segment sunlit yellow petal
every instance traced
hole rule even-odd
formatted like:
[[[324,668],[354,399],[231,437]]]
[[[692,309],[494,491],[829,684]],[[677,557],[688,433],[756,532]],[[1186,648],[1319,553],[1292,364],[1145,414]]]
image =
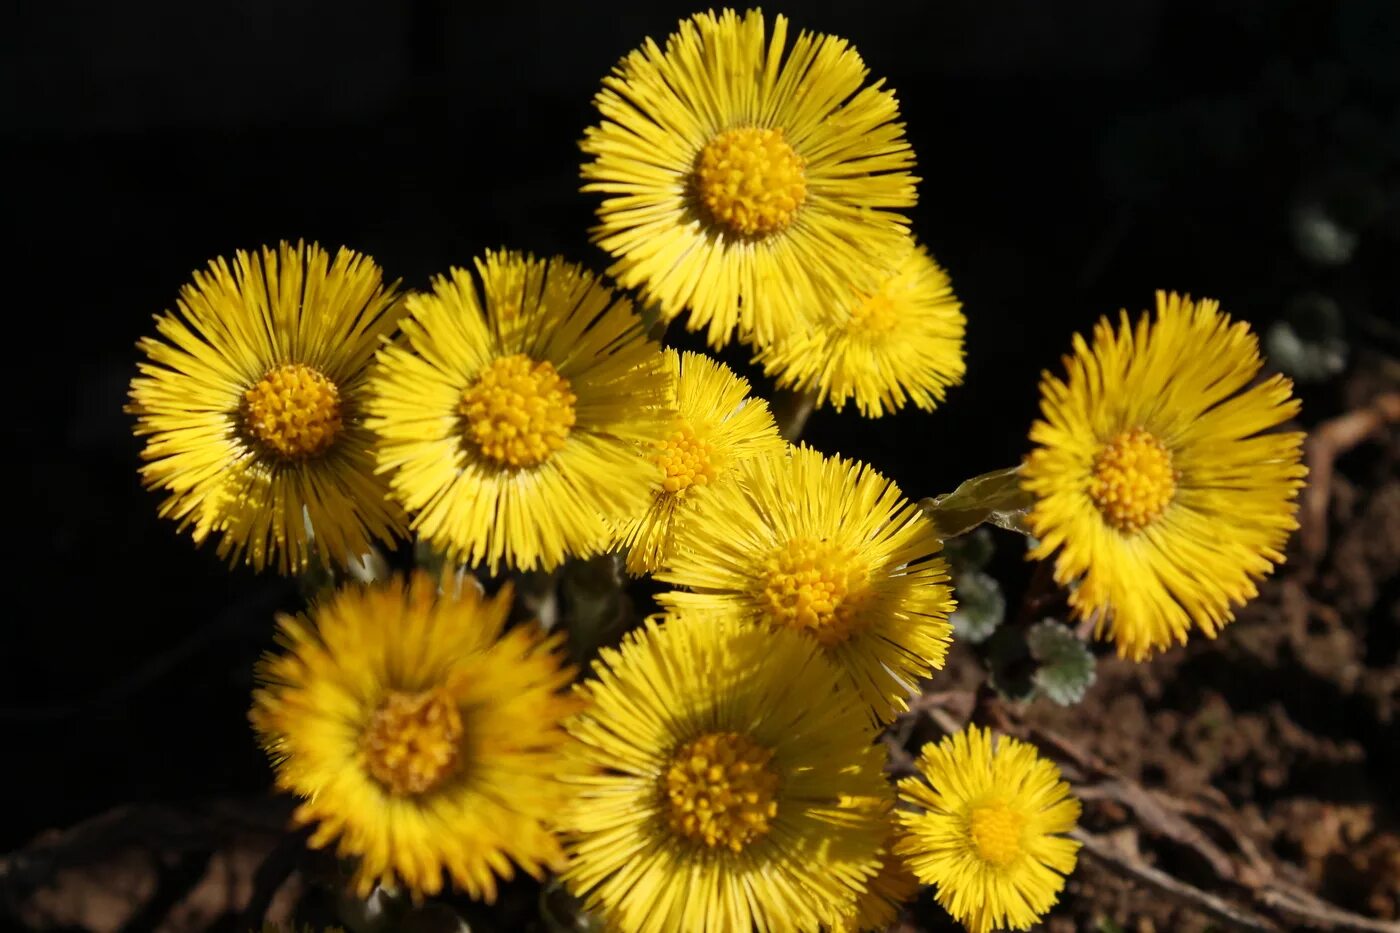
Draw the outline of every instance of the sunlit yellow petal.
[[[378,434],[378,467],[388,474],[392,492],[412,516],[412,528],[426,541],[455,560],[526,569],[555,567],[567,556],[589,556],[609,546],[618,517],[641,515],[650,500],[656,465],[645,455],[664,439],[674,417],[670,383],[658,345],[647,340],[629,300],[618,297],[594,275],[563,259],[539,260],[521,253],[488,253],[476,265],[481,288],[466,269],[433,280],[431,292],[410,295],[403,340],[382,350],[371,384],[368,425]]]
[[[816,643],[842,669],[876,718],[887,721],[904,708],[918,681],[942,666],[951,637],[948,616],[954,605],[936,531],[917,505],[905,500],[897,486],[867,466],[803,447],[786,454],[759,456],[740,466],[738,483],[714,490],[681,518],[679,534],[685,542],[655,579],[686,588],[659,595],[660,602],[688,620],[730,619],[767,630],[792,629]]]
[[[1074,829],[1081,810],[1053,762],[1040,758],[1033,746],[974,727],[925,746],[916,764],[920,775],[899,781],[900,800],[919,809],[897,812],[905,834],[894,848],[920,881],[936,886],[937,901],[972,933],[988,933],[995,929],[1029,930],[1054,905],[1076,863],[1079,844],[1063,836]]]
[[[339,591],[305,617],[281,616],[279,638],[284,650],[262,661],[251,718],[276,766],[278,786],[302,799],[295,821],[317,827],[309,843],[314,847],[334,845],[339,856],[355,859],[355,889],[363,897],[377,884],[403,886],[416,897],[440,892],[446,879],[473,897],[493,901],[499,879],[510,880],[516,867],[537,878],[562,864],[562,852],[550,827],[568,793],[560,777],[566,736],[560,722],[579,705],[565,690],[574,674],[561,660],[558,637],[545,638],[532,623],[504,629],[511,602],[508,591],[486,600],[470,585],[459,595],[438,595],[434,581],[421,573],[408,582]]]
[[[784,450],[786,444],[780,437],[766,401],[749,394],[749,383],[725,366],[702,354],[667,350],[664,356],[675,385],[677,415],[666,438],[651,451],[656,467],[647,512],[619,526],[616,540],[627,551],[627,570],[635,576],[656,571],[675,547],[685,547],[685,541],[676,541],[676,513],[690,509],[713,489],[738,481],[737,467],[752,456]]]
[[[1213,638],[1233,617],[1234,609],[1257,594],[1256,582],[1283,560],[1282,549],[1295,524],[1296,498],[1306,472],[1300,462],[1303,434],[1296,432],[1265,433],[1298,413],[1288,379],[1275,375],[1251,385],[1262,366],[1257,340],[1247,325],[1219,312],[1218,302],[1158,293],[1156,321],[1144,314],[1134,328],[1125,311],[1116,330],[1106,318],[1095,326],[1092,346],[1076,335],[1064,380],[1046,373],[1041,380],[1042,415],[1029,434],[1036,447],[1023,465],[1023,484],[1037,499],[1029,521],[1040,542],[1030,556],[1055,560],[1056,581],[1071,586],[1070,604],[1078,618],[1094,617],[1098,634],[1115,640],[1119,654],[1137,660],[1186,640],[1192,627]]]
[[[790,632],[771,632],[726,621],[704,624],[652,621],[626,639],[619,650],[605,649],[582,690],[589,707],[568,724],[578,762],[577,795],[564,817],[571,860],[563,879],[612,928],[628,933],[665,933],[676,930],[812,930],[841,922],[878,870],[891,800],[871,726],[850,689],[812,643]]]
[[[872,292],[848,292],[846,299],[825,307],[809,326],[783,333],[754,357],[780,387],[815,395],[818,405],[829,405],[839,411],[852,399],[863,416],[876,417],[901,409],[909,401],[922,410],[932,410],[944,397],[948,387],[961,383],[965,369],[963,342],[966,322],[947,275],[924,250],[910,242],[902,257],[887,270]]]
[[[879,82],[864,86],[868,68],[845,39],[803,32],[789,46],[787,19],[775,16],[770,35],[760,11],[701,13],[681,22],[662,48],[650,40],[619,62],[594,100],[603,122],[587,130],[581,149],[594,160],[583,165],[584,190],[605,194],[593,236],[617,260],[609,271],[625,286],[638,288],[669,320],[689,308],[688,328],[706,330],[711,345],[724,345],[737,327],[763,344],[800,326],[826,296],[871,286],[902,248],[908,222],[897,210],[915,204],[912,150],[905,139],[895,96]]]
[[[197,543],[217,534],[219,556],[288,573],[303,571],[314,552],[323,560],[346,561],[367,553],[375,540],[388,542],[403,531],[404,517],[398,506],[387,501],[385,484],[373,474],[372,436],[363,423],[368,365],[382,340],[394,331],[403,308],[394,285],[384,286],[380,269],[369,258],[342,248],[332,258],[316,244],[283,245],[215,260],[182,289],[176,312],[156,317],[157,334],[138,343],[146,358],[131,386],[129,412],[138,416],[136,434],[147,437],[142,475],[147,486],[168,491],[159,513],[190,529]]]

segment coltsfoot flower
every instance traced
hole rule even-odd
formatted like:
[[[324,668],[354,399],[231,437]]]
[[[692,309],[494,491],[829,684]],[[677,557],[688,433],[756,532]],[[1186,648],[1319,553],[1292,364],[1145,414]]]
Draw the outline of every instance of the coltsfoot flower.
[[[1053,763],[1039,756],[1034,746],[974,727],[925,746],[915,764],[921,775],[899,781],[900,801],[919,807],[919,812],[899,811],[897,815],[905,833],[894,848],[921,882],[935,885],[937,901],[972,933],[987,933],[994,929],[1029,930],[1057,901],[1066,879],[1075,867],[1079,843],[1063,836],[1074,829],[1081,809]]]
[[[156,317],[158,336],[144,338],[137,344],[147,357],[131,385],[128,412],[137,416],[136,434],[147,437],[142,474],[146,486],[168,491],[159,513],[190,529],[196,543],[217,534],[219,556],[292,574],[306,569],[314,553],[324,561],[347,561],[367,553],[375,540],[389,542],[404,529],[403,511],[387,500],[385,484],[374,475],[373,438],[363,422],[368,367],[381,340],[395,331],[402,308],[394,285],[385,286],[375,262],[343,247],[332,259],[320,246],[283,243],[276,249],[236,253],[232,263],[218,258],[181,290],[177,311]]]
[[[675,383],[677,413],[669,434],[651,453],[657,467],[648,511],[618,528],[618,542],[627,552],[626,567],[632,575],[656,572],[674,548],[676,514],[691,507],[715,487],[738,481],[734,469],[745,460],[760,454],[781,451],[787,446],[779,435],[767,402],[749,394],[749,383],[722,364],[702,354],[667,350],[664,356]]]
[[[904,135],[894,94],[879,82],[863,87],[868,68],[845,39],[802,32],[788,49],[788,20],[776,16],[770,36],[760,11],[702,13],[682,21],[663,49],[651,40],[619,62],[594,101],[604,120],[588,130],[580,146],[594,160],[583,165],[584,190],[604,194],[593,239],[617,259],[610,271],[625,287],[638,287],[668,321],[689,307],[689,329],[705,328],[711,345],[724,345],[737,327],[763,345],[798,328],[828,295],[869,288],[904,246],[908,222],[897,210],[915,204],[914,156]]]
[[[1257,595],[1256,582],[1284,560],[1282,549],[1295,522],[1296,498],[1307,470],[1301,464],[1302,432],[1268,432],[1299,412],[1289,380],[1276,374],[1250,386],[1262,366],[1257,339],[1248,326],[1220,312],[1217,302],[1158,292],[1155,323],[1145,313],[1134,328],[1124,311],[1116,330],[1106,317],[1095,326],[1092,346],[1076,335],[1073,354],[1064,359],[1068,380],[1043,374],[1041,416],[1029,434],[1036,446],[1022,469],[1022,482],[1037,499],[1028,521],[1039,542],[1031,557],[1055,560],[1055,581],[1072,587],[1069,600],[1076,617],[1096,619],[1096,633],[1112,638],[1120,655],[1137,661],[1185,640],[1193,627],[1213,638],[1233,617],[1233,608]]]
[[[866,465],[803,447],[750,460],[739,467],[739,482],[715,490],[681,518],[679,533],[685,542],[655,579],[686,588],[661,594],[657,600],[688,620],[728,619],[770,630],[793,630],[816,643],[841,668],[876,718],[887,721],[905,707],[919,680],[942,666],[952,636],[948,616],[954,604],[936,530],[918,506],[905,499],[896,485]]]
[[[560,778],[566,734],[560,722],[579,707],[566,689],[574,676],[558,650],[562,636],[544,637],[533,624],[504,629],[511,601],[508,589],[487,600],[469,586],[459,596],[439,595],[433,579],[419,572],[410,581],[340,590],[303,616],[281,616],[278,637],[284,649],[261,662],[251,719],[275,765],[277,786],[301,798],[294,822],[315,827],[309,846],[335,846],[338,855],[355,859],[354,885],[358,896],[367,896],[376,884],[401,886],[417,897],[439,893],[445,876],[473,898],[494,900],[498,878],[511,879],[515,865],[536,878],[562,865],[563,855],[551,825],[569,794]]]
[[[453,560],[526,569],[552,569],[567,557],[595,555],[610,545],[617,517],[640,515],[649,505],[656,464],[643,453],[664,441],[674,421],[670,383],[658,345],[646,339],[632,305],[579,266],[557,258],[545,261],[515,252],[490,252],[476,263],[482,293],[467,270],[457,269],[433,280],[432,291],[409,296],[402,340],[384,349],[371,383],[368,424],[378,433],[378,469],[388,472],[392,493],[412,515],[412,529]]]
[[[579,773],[589,768],[566,815],[571,860],[563,880],[613,928],[629,933],[660,933],[677,930],[814,930],[821,924],[834,925],[853,911],[855,898],[877,873],[890,799],[872,729],[856,698],[815,645],[791,632],[771,632],[723,621],[706,625],[652,621],[628,636],[619,649],[603,649],[592,679],[580,688],[589,706],[568,723]]]
[[[815,395],[817,405],[829,405],[839,411],[852,399],[862,415],[873,418],[902,409],[907,401],[928,412],[943,400],[947,389],[961,382],[965,371],[964,350],[965,319],[947,274],[922,247],[909,242],[903,256],[889,268],[871,291],[854,293],[824,308],[808,326],[783,333],[754,357],[779,387]]]

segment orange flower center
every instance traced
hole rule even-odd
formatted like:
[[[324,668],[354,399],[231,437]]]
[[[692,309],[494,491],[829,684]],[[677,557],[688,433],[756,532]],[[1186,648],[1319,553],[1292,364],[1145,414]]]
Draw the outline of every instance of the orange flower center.
[[[705,145],[698,157],[694,180],[700,200],[714,221],[743,236],[766,236],[787,228],[806,199],[807,191],[804,161],[785,140],[782,130],[745,127],[721,132]]]
[[[663,473],[662,486],[665,492],[672,495],[679,495],[692,486],[706,486],[715,479],[718,471],[714,459],[714,449],[712,445],[698,438],[692,428],[682,421],[663,441],[658,442],[654,458]]]
[[[569,382],[547,361],[535,361],[522,353],[493,360],[464,393],[459,404],[459,411],[465,422],[465,434],[488,458],[511,468],[532,467],[546,460],[563,446],[576,420],[575,405],[577,401]]]
[[[1169,450],[1152,434],[1141,428],[1135,428],[1121,433],[1102,447],[1094,458],[1088,495],[1109,524],[1123,533],[1136,533],[1157,520],[1172,502],[1177,488],[1177,476]]]
[[[811,634],[823,645],[835,645],[851,636],[860,623],[860,612],[869,593],[869,570],[853,551],[828,542],[796,537],[772,553],[762,568],[759,601],[767,621]]]
[[[342,406],[337,386],[321,372],[305,364],[284,364],[271,370],[243,394],[240,411],[243,428],[255,443],[283,460],[302,460],[321,455],[332,446],[342,429]]]
[[[408,796],[426,793],[437,787],[457,769],[464,727],[456,701],[444,687],[438,687],[417,693],[393,691],[373,715],[361,739],[361,746],[369,773],[394,796]]]
[[[776,794],[781,780],[770,764],[774,752],[742,734],[726,732],[707,734],[679,748],[663,777],[663,792],[668,802],[667,821],[671,830],[680,836],[712,848],[723,846],[736,853],[766,835],[777,812]]]

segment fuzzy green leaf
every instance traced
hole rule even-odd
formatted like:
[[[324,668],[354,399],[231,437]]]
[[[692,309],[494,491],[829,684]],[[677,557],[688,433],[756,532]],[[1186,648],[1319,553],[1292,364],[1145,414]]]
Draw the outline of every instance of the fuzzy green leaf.
[[[996,579],[979,570],[970,570],[956,576],[955,585],[955,596],[959,605],[949,618],[958,638],[976,644],[985,641],[1004,621],[1006,609],[1006,600]]]
[[[1032,627],[1027,636],[1027,643],[1031,656],[1038,664],[1032,679],[1037,691],[1059,705],[1071,705],[1080,701],[1096,676],[1094,656],[1069,628],[1052,619],[1046,619]]]

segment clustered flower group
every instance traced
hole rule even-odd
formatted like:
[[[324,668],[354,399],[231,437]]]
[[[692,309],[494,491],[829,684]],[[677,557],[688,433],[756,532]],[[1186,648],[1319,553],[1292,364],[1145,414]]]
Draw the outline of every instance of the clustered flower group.
[[[787,442],[748,381],[706,355],[662,348],[627,295],[575,263],[495,251],[404,296],[366,256],[298,243],[212,262],[158,321],[128,406],[146,442],[145,482],[169,493],[160,510],[232,560],[289,573],[348,562],[411,535],[455,565],[500,572],[555,569],[568,560],[617,551],[631,574],[655,577],[662,612],[602,652],[582,682],[562,654],[562,635],[511,620],[510,584],[488,599],[471,578],[424,574],[340,590],[280,624],[281,651],[263,662],[251,718],[316,845],[353,859],[359,896],[383,884],[426,897],[450,884],[488,902],[513,872],[556,872],[590,909],[619,931],[884,928],[924,883],[969,930],[1026,929],[1054,904],[1076,862],[1078,805],[1054,765],[1026,744],[973,727],[924,749],[915,776],[891,787],[877,736],[946,659],[954,600],[937,528],[921,508],[869,465]],[[682,315],[717,348],[737,336],[779,386],[876,417],[906,404],[931,410],[963,376],[963,316],[946,274],[911,236],[901,210],[915,203],[915,178],[895,99],[844,40],[802,32],[790,44],[786,19],[727,11],[688,18],[662,47],[650,41],[620,62],[595,100],[603,120],[584,135],[584,190],[603,194],[594,240],[615,259],[609,273],[667,321]],[[1021,480],[1036,501],[1028,521],[1075,610],[1136,660],[1184,640],[1193,627],[1213,636],[1281,556],[1301,478],[1298,433],[1265,433],[1297,412],[1282,377],[1250,385],[1262,365],[1255,337],[1209,302],[1159,294],[1156,318],[1099,324],[1092,345],[1077,337],[1065,380],[1047,374]]]

